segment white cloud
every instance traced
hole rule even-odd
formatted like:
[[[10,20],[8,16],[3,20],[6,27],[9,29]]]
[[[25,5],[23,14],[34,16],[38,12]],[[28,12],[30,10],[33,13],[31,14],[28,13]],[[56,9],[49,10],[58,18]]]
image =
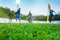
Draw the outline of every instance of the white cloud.
[[[16,0],[16,3],[19,4],[20,4],[20,1],[22,0]]]

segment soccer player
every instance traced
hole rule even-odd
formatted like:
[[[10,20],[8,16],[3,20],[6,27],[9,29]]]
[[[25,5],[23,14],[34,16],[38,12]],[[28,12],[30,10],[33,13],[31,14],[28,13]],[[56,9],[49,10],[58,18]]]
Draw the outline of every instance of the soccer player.
[[[52,20],[53,14],[53,11],[55,14],[55,11],[54,11],[50,9],[49,14],[50,14],[49,17],[49,22],[53,21]]]
[[[13,17],[11,10],[8,15],[9,17],[9,21],[12,21],[12,15]]]
[[[33,22],[32,21],[32,15],[31,11],[29,11],[28,18],[29,23]]]
[[[19,23],[21,18],[21,13],[20,12],[21,8],[19,8],[16,13],[16,22],[19,18]]]

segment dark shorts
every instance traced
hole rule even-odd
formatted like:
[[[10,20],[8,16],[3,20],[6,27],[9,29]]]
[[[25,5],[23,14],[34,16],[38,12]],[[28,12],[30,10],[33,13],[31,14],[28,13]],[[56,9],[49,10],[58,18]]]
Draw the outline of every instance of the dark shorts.
[[[12,19],[12,15],[9,15],[9,19]]]
[[[50,15],[49,18],[50,23],[52,20],[53,15]]]

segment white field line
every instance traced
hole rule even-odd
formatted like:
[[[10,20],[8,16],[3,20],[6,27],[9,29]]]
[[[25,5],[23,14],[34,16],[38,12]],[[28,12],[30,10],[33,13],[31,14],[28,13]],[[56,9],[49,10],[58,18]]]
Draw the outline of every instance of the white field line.
[[[16,22],[16,19],[12,19],[11,23],[26,23],[30,23],[26,20],[20,20],[20,22],[19,21],[19,20]],[[7,18],[0,18],[0,23],[10,23],[9,19]],[[34,21],[31,23],[48,23],[50,22],[42,21]],[[59,21],[54,21],[50,23],[59,23],[60,24],[59,22],[60,22],[60,21]]]

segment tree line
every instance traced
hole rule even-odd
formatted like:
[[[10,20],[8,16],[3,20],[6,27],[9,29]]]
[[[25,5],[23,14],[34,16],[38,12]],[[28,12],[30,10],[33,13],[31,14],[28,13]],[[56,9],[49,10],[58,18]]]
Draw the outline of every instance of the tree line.
[[[0,18],[8,18],[8,14],[11,10],[10,9],[6,7],[7,8],[0,7]],[[47,17],[48,16],[41,15],[37,15],[39,16],[33,16],[33,20],[44,21],[46,21]],[[57,14],[53,16],[52,20],[60,20],[60,12],[57,13]],[[21,19],[24,20],[28,20],[28,15],[23,15],[22,13]],[[13,19],[15,19],[15,13],[17,13],[13,10],[12,9]]]

